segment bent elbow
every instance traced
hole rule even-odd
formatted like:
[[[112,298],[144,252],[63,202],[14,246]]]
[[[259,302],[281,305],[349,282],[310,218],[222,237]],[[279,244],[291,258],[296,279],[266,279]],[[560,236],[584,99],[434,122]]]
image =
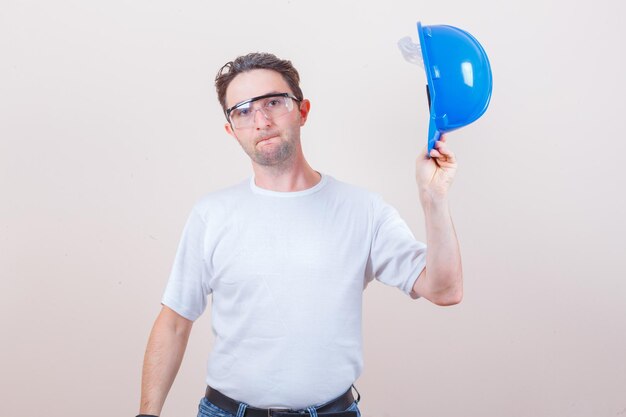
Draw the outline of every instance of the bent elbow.
[[[437,297],[432,300],[435,305],[442,306],[452,306],[461,303],[463,296],[463,289],[460,285],[458,288],[452,288],[447,291],[442,293]]]
[[[439,306],[452,306],[461,303],[463,296],[462,292],[458,292],[458,293],[444,297],[434,300],[434,303]]]

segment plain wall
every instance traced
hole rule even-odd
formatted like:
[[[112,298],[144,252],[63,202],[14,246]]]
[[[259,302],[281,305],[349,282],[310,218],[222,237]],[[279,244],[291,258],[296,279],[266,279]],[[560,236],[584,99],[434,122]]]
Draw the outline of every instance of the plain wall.
[[[218,2],[202,1],[1,1],[0,18],[0,343],[0,416],[134,416],[138,410],[141,366],[145,347],[188,212],[200,196],[250,176],[249,159],[223,129],[224,120],[212,85],[215,72],[227,61],[248,51],[269,51],[291,60],[301,72],[303,93],[313,102],[310,118],[302,133],[305,152],[314,168],[381,194],[398,209],[419,239],[426,239],[414,178],[414,159],[426,141],[428,114],[423,70],[404,61],[395,43],[403,36],[417,37],[415,23],[452,24],[473,33],[487,50],[494,74],[493,100],[484,117],[448,137],[461,165],[449,197],[464,260],[465,298],[461,305],[443,309],[374,282],[364,293],[365,370],[358,383],[365,417],[431,416],[592,417],[626,415],[626,250],[624,136],[624,6],[619,1],[472,1],[320,2],[291,0]],[[209,312],[196,322],[182,366],[162,416],[195,416],[212,339]]]

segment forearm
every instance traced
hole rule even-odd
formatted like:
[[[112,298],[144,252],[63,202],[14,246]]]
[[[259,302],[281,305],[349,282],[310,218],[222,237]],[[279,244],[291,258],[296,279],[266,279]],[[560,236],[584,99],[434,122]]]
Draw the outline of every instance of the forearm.
[[[462,265],[459,245],[454,226],[450,213],[447,197],[433,197],[421,194],[421,201],[424,212],[426,225],[426,240],[428,248],[426,256],[426,269],[427,291],[432,300],[438,304],[446,305],[455,304],[461,301],[463,289],[462,276]]]
[[[191,325],[178,326],[162,313],[156,320],[150,335],[145,354],[142,374],[140,414],[160,415],[163,405],[181,364],[189,337]]]

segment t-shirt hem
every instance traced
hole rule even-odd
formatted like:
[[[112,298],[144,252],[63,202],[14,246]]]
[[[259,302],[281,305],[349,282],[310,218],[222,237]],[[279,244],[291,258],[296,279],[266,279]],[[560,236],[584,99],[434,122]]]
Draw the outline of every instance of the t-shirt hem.
[[[415,298],[413,295],[413,289],[420,275],[426,267],[426,262],[422,262],[416,269],[414,273],[414,278],[410,279],[407,283],[407,287],[403,289],[403,292],[415,299],[421,298],[422,297],[416,294]]]
[[[161,301],[161,303],[174,311],[178,314],[187,319],[191,321],[195,321],[201,315],[191,311],[191,310],[182,306],[182,305],[167,299],[165,296]]]

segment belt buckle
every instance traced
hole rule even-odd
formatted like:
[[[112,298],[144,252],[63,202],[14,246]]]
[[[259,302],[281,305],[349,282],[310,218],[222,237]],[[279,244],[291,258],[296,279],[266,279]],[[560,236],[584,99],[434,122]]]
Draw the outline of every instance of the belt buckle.
[[[273,417],[275,412],[279,412],[288,413],[292,410],[288,408],[268,408],[268,417]]]

